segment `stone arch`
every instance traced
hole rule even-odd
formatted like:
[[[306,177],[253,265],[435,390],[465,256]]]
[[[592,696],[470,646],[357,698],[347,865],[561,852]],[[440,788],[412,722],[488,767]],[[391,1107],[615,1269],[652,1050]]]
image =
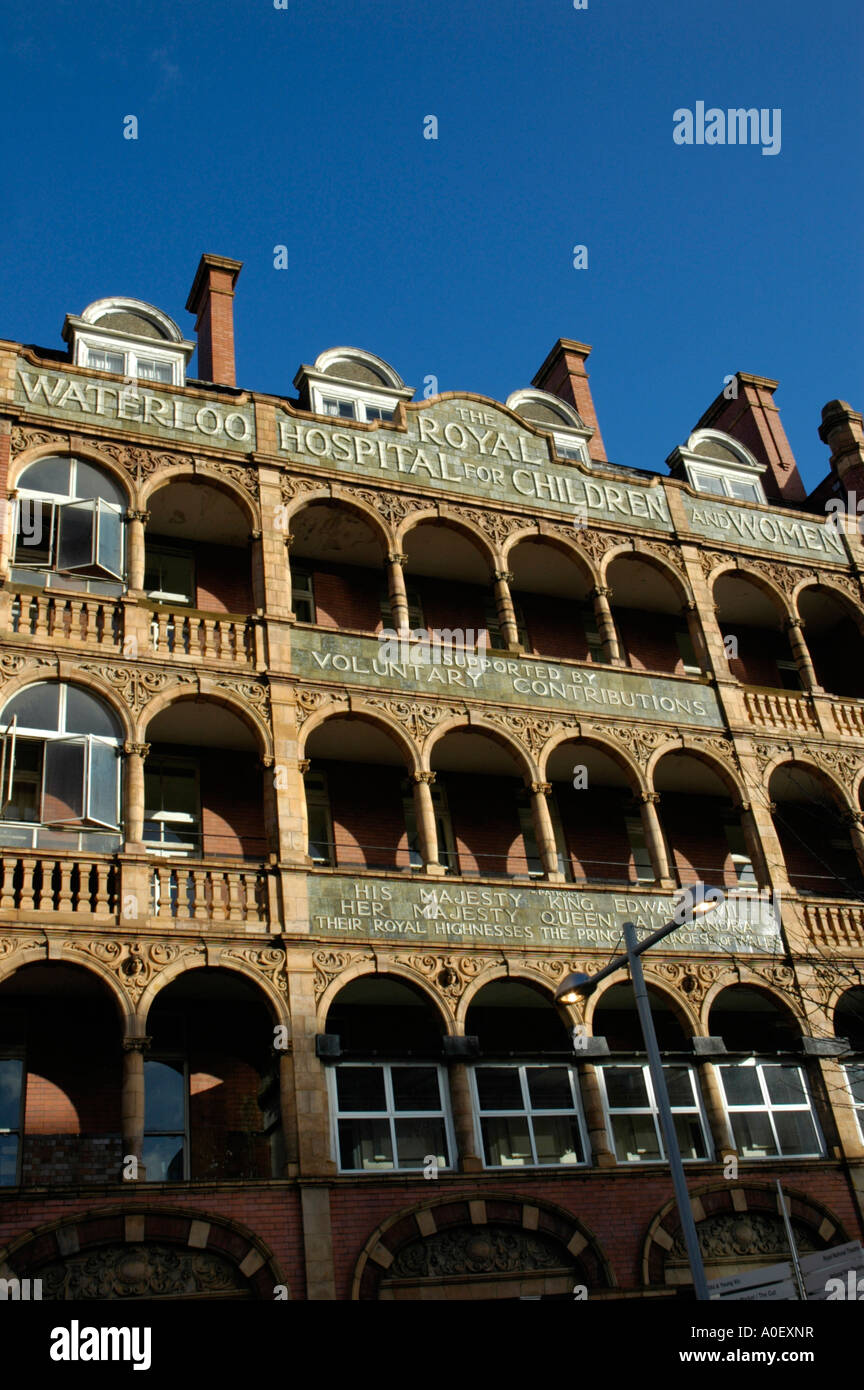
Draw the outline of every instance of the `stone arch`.
[[[136,1200],[95,1208],[37,1226],[0,1248],[0,1270],[4,1277],[42,1278],[47,1290],[65,1284],[73,1297],[104,1300],[113,1298],[104,1288],[116,1289],[118,1282],[128,1284],[136,1297],[156,1297],[147,1281],[148,1267],[158,1260],[158,1250],[166,1246],[186,1253],[180,1267],[186,1284],[191,1280],[200,1295],[235,1288],[239,1295],[273,1302],[275,1288],[282,1287],[291,1298],[289,1286],[270,1247],[242,1223],[207,1210]],[[91,1262],[90,1283],[77,1273],[76,1256]],[[91,1270],[100,1249],[104,1252],[102,1270]],[[178,1296],[187,1289],[178,1287]]]
[[[630,785],[635,793],[647,791],[647,784],[637,763],[619,744],[596,733],[584,733],[577,729],[562,729],[555,732],[543,746],[538,757],[538,769],[542,780],[547,780],[546,771],[550,756],[562,745],[568,742],[584,743],[609,757],[617,765],[627,778]]]
[[[684,1030],[692,1036],[700,1035],[700,1021],[698,1013],[676,989],[651,969],[651,961],[646,958],[645,963],[646,985],[666,1000],[671,1010]],[[584,1021],[591,1035],[594,1033],[594,1017],[604,998],[614,986],[632,984],[628,968],[625,966],[609,976],[587,1000],[585,1006]]]
[[[503,960],[489,964],[468,983],[459,1001],[456,1011],[457,1032],[464,1033],[468,1011],[483,988],[489,984],[498,981],[528,984],[547,996],[551,1006],[564,1011],[575,1023],[580,1021],[575,1011],[569,1006],[556,1006],[554,999],[555,985],[538,969],[534,969],[527,962],[514,960],[509,963]]]
[[[798,1000],[791,995],[784,993],[780,985],[767,981],[760,975],[743,964],[737,964],[734,969],[725,970],[706,992],[700,1010],[700,1026],[705,1036],[710,1035],[710,1016],[712,1008],[718,997],[724,990],[740,985],[756,989],[781,1008],[786,1010],[801,1027],[802,1034],[806,1031],[807,1017]]]
[[[724,1244],[728,1245],[732,1258],[756,1253],[764,1264],[784,1259],[785,1237],[776,1189],[747,1179],[735,1182],[710,1183],[689,1188],[697,1229],[710,1272],[710,1246],[714,1246],[714,1260],[722,1260]],[[803,1233],[802,1245],[818,1251],[848,1241],[849,1235],[842,1222],[830,1209],[784,1180],[784,1193],[791,1208],[790,1215],[794,1228]],[[676,1203],[673,1199],[664,1205],[649,1224],[642,1248],[642,1280],[645,1285],[668,1287],[666,1276],[667,1266],[682,1241]],[[709,1252],[703,1248],[710,1242]]]
[[[651,755],[646,766],[645,774],[646,784],[650,791],[654,792],[657,767],[663,759],[671,754],[683,754],[701,762],[720,779],[736,807],[749,800],[743,780],[740,775],[735,773],[722,756],[711,751],[691,746],[684,741],[669,741],[656,749]]]
[[[451,528],[463,536],[479,553],[482,559],[488,564],[490,577],[496,565],[496,553],[494,545],[488,536],[480,529],[442,503],[432,517],[412,512],[399,529],[400,545],[404,545],[411,532],[421,525],[438,524],[442,529]]]
[[[335,484],[331,484],[323,495],[317,492],[302,492],[289,506],[288,516],[292,519],[308,507],[312,505],[328,504],[334,507],[343,507],[355,513],[367,523],[382,548],[382,563],[386,558],[387,554],[395,548],[395,536],[393,531],[373,505],[347,488],[342,488]]]
[[[330,981],[318,1000],[318,1016],[323,1030],[330,1009],[338,997],[348,985],[358,978],[383,978],[391,977],[407,984],[422,994],[425,1000],[435,1011],[436,1015],[443,1024],[443,1035],[452,1036],[458,1031],[444,998],[433,989],[427,977],[420,971],[399,960],[389,960],[380,964],[372,958],[355,962]]]
[[[64,945],[60,949],[59,953],[50,960],[47,954],[47,943],[40,943],[25,939],[20,944],[0,955],[0,984],[13,977],[23,966],[60,963],[79,968],[94,977],[107,988],[109,995],[117,1010],[121,1033],[127,1035],[134,1031],[134,1023],[136,1015],[134,1004],[122,988],[116,976],[107,965],[90,955],[85,958],[78,952]]]
[[[251,531],[261,530],[261,518],[260,507],[239,484],[235,483],[229,475],[220,471],[215,467],[191,458],[187,461],[156,470],[140,489],[141,508],[145,510],[152,497],[179,480],[205,483],[222,492],[242,511]]]
[[[694,597],[689,582],[675,565],[651,551],[640,548],[637,542],[628,540],[610,548],[602,557],[600,564],[601,582],[606,585],[609,568],[617,560],[623,558],[631,558],[645,564],[658,572],[672,587],[683,605],[692,602]]]
[[[429,733],[422,747],[422,767],[429,771],[433,752],[438,743],[451,732],[477,733],[489,736],[511,755],[525,778],[529,781],[540,780],[538,767],[532,755],[515,737],[509,735],[490,719],[472,712],[470,716],[466,713],[457,714],[441,722]]]
[[[372,725],[391,738],[405,757],[407,770],[419,771],[422,765],[418,748],[400,722],[385,712],[353,698],[349,700],[335,700],[317,710],[304,721],[298,734],[298,759],[302,760],[305,756],[305,749],[310,735],[334,718],[356,718]]]
[[[823,590],[830,594],[856,624],[864,635],[864,606],[860,599],[853,598],[841,584],[835,583],[832,575],[827,572],[820,572],[818,578],[808,577],[804,579],[795,587],[790,603],[795,619],[800,617],[799,603],[803,595],[809,590]]]
[[[135,1013],[136,1022],[140,1025],[141,1033],[146,1035],[146,1027],[150,1009],[164,989],[180,976],[201,969],[220,970],[241,976],[259,990],[270,1009],[274,1023],[286,1024],[291,1037],[291,1020],[288,1006],[287,993],[283,996],[277,987],[265,974],[236,956],[224,957],[220,954],[216,960],[210,960],[204,956],[189,957],[182,955],[155,974],[140,995]]]
[[[65,439],[34,445],[14,455],[10,468],[9,491],[17,490],[19,478],[25,469],[38,460],[52,457],[81,459],[103,469],[125,495],[129,509],[137,505],[137,490],[131,476],[117,461],[101,451],[97,446],[82,438],[73,448]]]
[[[804,770],[823,786],[829,794],[833,796],[843,810],[856,809],[850,800],[848,789],[838,776],[805,755],[784,748],[773,761],[765,767],[763,778],[767,798],[770,781],[775,771],[785,766],[797,766]],[[864,767],[861,774],[864,778]]]
[[[121,739],[134,740],[136,731],[130,710],[119,698],[117,689],[101,676],[79,664],[74,665],[62,657],[54,669],[31,668],[10,680],[0,691],[0,711],[4,708],[12,697],[31,685],[46,683],[80,686],[104,702],[117,720],[121,730]]]
[[[737,559],[728,559],[722,561],[711,571],[708,584],[712,600],[714,600],[714,591],[717,581],[724,576],[734,577],[746,582],[764,594],[776,609],[779,624],[795,616],[793,606],[788,596],[779,585],[766,575],[740,564]]]
[[[261,757],[273,756],[274,751],[272,731],[263,715],[249,702],[245,701],[240,694],[219,683],[216,679],[202,674],[198,676],[196,686],[191,687],[184,685],[171,686],[153,696],[143,707],[138,715],[136,735],[137,741],[144,742],[148,726],[157,715],[170,706],[189,700],[221,706],[237,717],[255,737]]]
[[[383,1284],[394,1265],[398,1272],[402,1253],[426,1239],[434,1241],[440,1232],[473,1232],[457,1240],[450,1256],[458,1267],[463,1246],[474,1269],[489,1259],[489,1246],[493,1247],[501,1229],[516,1237],[515,1259],[524,1252],[527,1264],[542,1272],[535,1275],[536,1288],[544,1290],[542,1270],[545,1260],[554,1258],[556,1248],[571,1260],[559,1267],[559,1273],[549,1278],[549,1291],[571,1293],[573,1282],[582,1282],[589,1288],[616,1288],[615,1276],[604,1251],[593,1232],[571,1212],[542,1198],[489,1189],[437,1196],[401,1209],[377,1226],[366,1241],[354,1270],[350,1297],[353,1302],[381,1298]],[[480,1286],[489,1292],[493,1285],[488,1281]],[[495,1288],[508,1286],[502,1279]]]
[[[399,522],[395,529],[395,540],[396,550],[401,552],[404,541],[408,533],[417,525],[424,523],[440,521],[441,517],[439,504],[430,501],[422,506],[411,510],[407,516]]]

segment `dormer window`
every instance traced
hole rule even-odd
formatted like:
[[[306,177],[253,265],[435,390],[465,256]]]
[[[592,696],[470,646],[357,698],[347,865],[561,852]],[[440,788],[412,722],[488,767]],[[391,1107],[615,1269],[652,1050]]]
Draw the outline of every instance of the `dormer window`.
[[[507,406],[532,426],[537,426],[552,436],[555,456],[562,460],[578,462],[590,467],[588,444],[594,431],[586,426],[576,410],[570,404],[547,392],[532,389],[513,392],[506,402]]]
[[[689,438],[686,445],[675,449],[667,461],[673,475],[683,479],[697,492],[731,500],[765,503],[766,499],[761,480],[766,465],[759,463],[747,449],[732,437],[716,430],[696,430]]]
[[[90,304],[81,316],[67,316],[62,335],[71,344],[73,360],[76,365],[125,377],[167,386],[185,385],[186,366],[195,348],[195,343],[183,339],[180,329],[169,317],[153,306],[131,299],[110,298]]]
[[[294,379],[303,405],[313,413],[334,418],[364,422],[384,422],[393,420],[398,402],[411,400],[414,393],[387,363],[370,353],[354,348],[334,348],[320,355],[312,367],[302,366]]]

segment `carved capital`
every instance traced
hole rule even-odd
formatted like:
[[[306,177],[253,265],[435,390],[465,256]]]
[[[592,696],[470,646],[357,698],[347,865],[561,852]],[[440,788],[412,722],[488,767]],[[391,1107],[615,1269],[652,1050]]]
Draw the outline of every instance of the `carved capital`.
[[[436,774],[434,771],[422,770],[409,773],[410,780],[416,784],[420,784],[433,785],[436,779]]]
[[[690,613],[696,611],[698,606],[694,599],[688,599],[682,604],[681,609],[682,614]]]
[[[612,589],[608,586],[602,585],[598,585],[591,591],[590,598],[604,598],[607,600],[611,599],[612,593]]]
[[[530,786],[531,793],[545,797],[551,796],[552,788],[552,784],[547,782],[537,782],[531,781]]]
[[[793,617],[785,620],[784,625],[784,631],[790,632],[796,629],[803,633],[805,624],[801,618],[797,617]]]
[[[145,1053],[149,1050],[152,1040],[150,1036],[137,1036],[122,1038],[121,1044],[123,1052],[136,1052]]]
[[[151,745],[148,743],[137,743],[127,740],[122,744],[122,753],[126,756],[136,756],[144,760],[149,756]]]
[[[307,758],[299,759],[297,763],[298,770],[302,775],[309,771],[311,764],[311,760]]]
[[[408,561],[408,557],[406,553],[398,552],[392,552],[387,555],[388,563],[398,565],[403,568],[404,568]]]
[[[125,513],[124,518],[127,523],[135,521],[139,522],[146,527],[150,520],[151,513],[147,510],[128,509]]]
[[[639,803],[645,804],[658,805],[661,799],[660,794],[655,791],[649,792],[641,792],[637,794],[636,799]]]
[[[250,531],[248,538],[250,542],[256,542],[262,539],[263,532],[259,529]]]
[[[495,582],[504,582],[511,585],[515,580],[515,576],[513,572],[505,569],[506,570],[493,570],[493,577]]]

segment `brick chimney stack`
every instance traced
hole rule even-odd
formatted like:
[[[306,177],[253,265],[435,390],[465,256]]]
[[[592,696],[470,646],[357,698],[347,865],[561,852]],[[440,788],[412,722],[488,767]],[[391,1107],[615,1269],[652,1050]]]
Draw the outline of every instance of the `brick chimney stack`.
[[[818,431],[821,439],[831,450],[830,468],[841,480],[847,493],[855,493],[858,498],[864,497],[864,422],[860,413],[855,412],[849,404],[840,400],[833,400],[824,406],[822,412],[822,423]]]
[[[559,339],[554,346],[532,381],[532,386],[556,396],[574,406],[586,426],[593,428],[595,432],[589,444],[589,455],[595,461],[606,462],[607,458],[592,399],[588,376],[584,364],[591,351],[590,346],[569,339]]]
[[[198,378],[216,384],[236,386],[233,314],[234,290],[243,262],[205,253],[201,257],[185,308],[196,315],[196,331],[198,343]]]
[[[807,495],[797,464],[781,422],[778,408],[772,399],[779,382],[738,371],[735,375],[737,395],[731,399],[722,391],[698,422],[696,428],[713,428],[728,434],[745,446],[759,462],[767,465],[762,481],[767,499],[781,499],[791,503],[803,501]]]

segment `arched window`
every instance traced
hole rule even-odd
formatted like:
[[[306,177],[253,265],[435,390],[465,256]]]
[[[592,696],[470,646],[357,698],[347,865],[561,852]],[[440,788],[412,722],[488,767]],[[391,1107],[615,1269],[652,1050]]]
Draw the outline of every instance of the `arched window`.
[[[84,460],[71,457],[51,457],[38,460],[24,469],[18,481],[12,564],[14,579],[53,588],[104,589],[106,584],[114,588],[124,579],[123,515],[128,501],[121,487],[100,468]]]
[[[119,841],[119,752],[121,731],[115,716],[101,700],[79,687],[51,681],[26,686],[7,702],[0,717],[1,752],[0,757],[0,837],[5,844],[64,848],[114,849]]]

